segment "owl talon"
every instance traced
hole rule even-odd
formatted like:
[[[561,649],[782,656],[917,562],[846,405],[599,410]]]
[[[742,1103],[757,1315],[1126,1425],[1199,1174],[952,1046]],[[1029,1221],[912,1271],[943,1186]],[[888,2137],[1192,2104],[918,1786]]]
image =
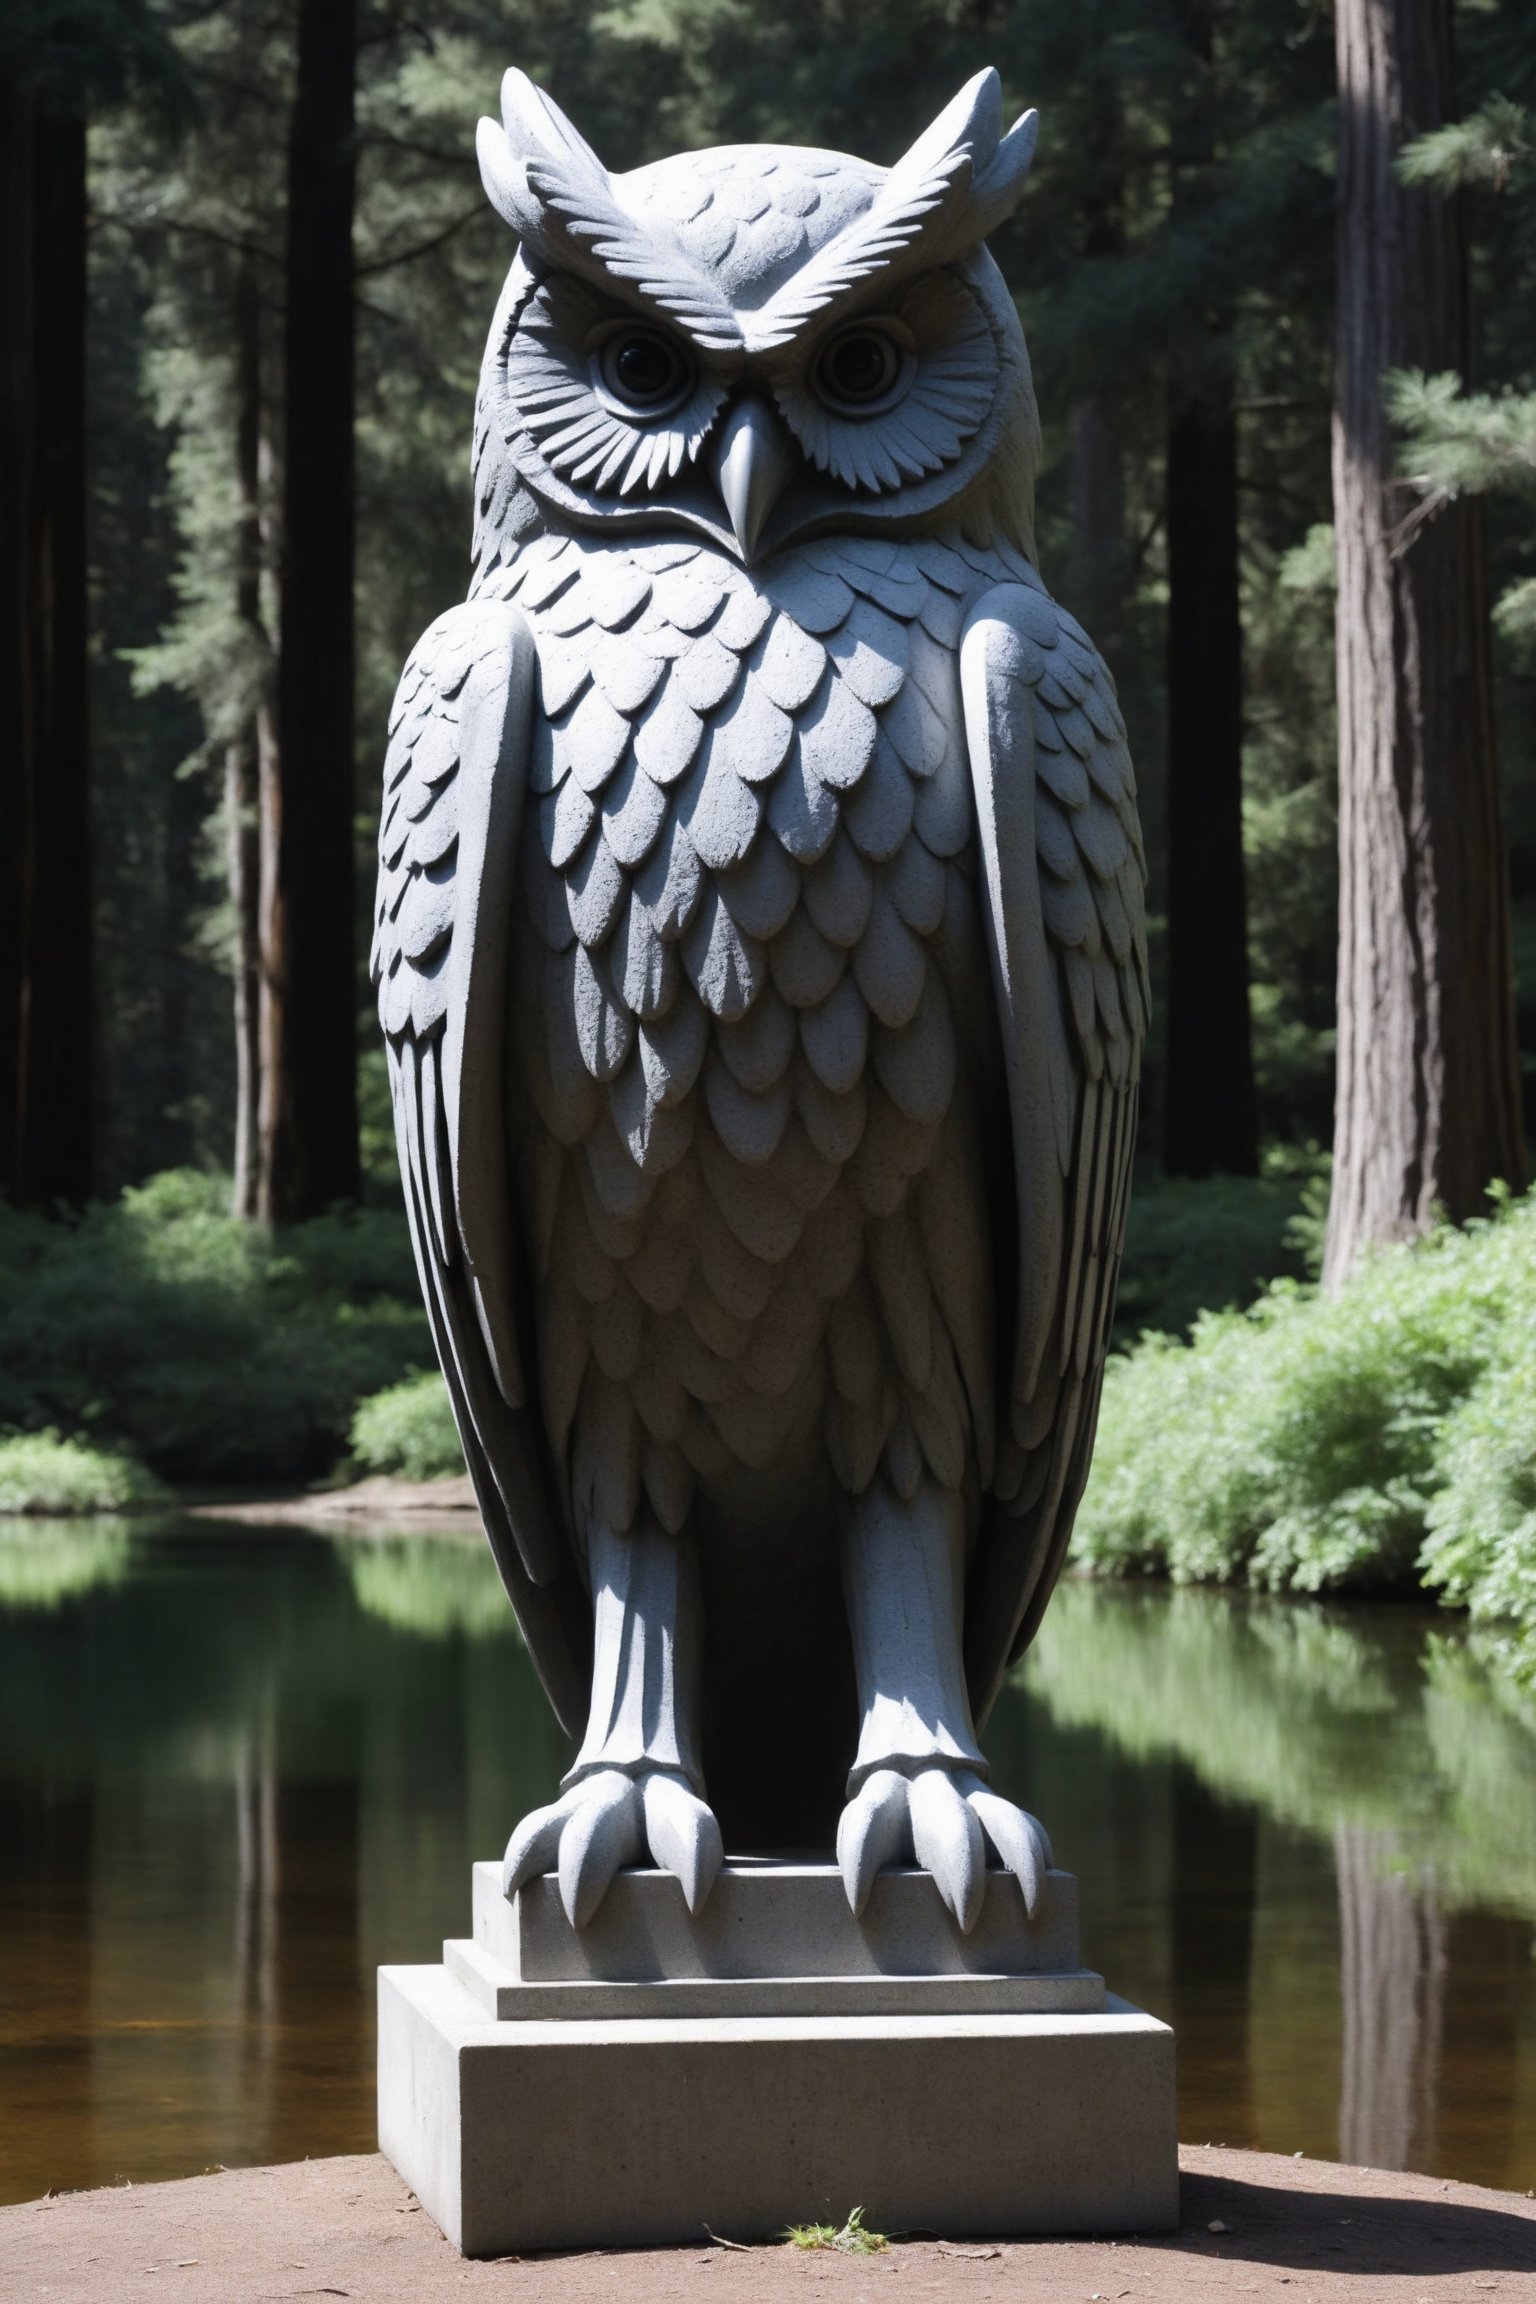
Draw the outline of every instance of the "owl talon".
[[[908,1802],[916,1862],[930,1873],[962,1934],[969,1934],[979,1916],[985,1889],[986,1865],[985,1847],[980,1823],[945,1769],[931,1768],[921,1771],[910,1783]]]
[[[724,1861],[722,1835],[713,1811],[677,1778],[657,1772],[643,1778],[642,1789],[645,1836],[655,1863],[678,1877],[690,1912],[696,1915],[706,1901]]]
[[[849,1903],[856,1917],[863,1912],[878,1871],[886,1864],[912,1860],[929,1872],[962,1934],[968,1934],[978,1919],[985,1893],[986,1873],[993,1854],[1018,1879],[1030,1919],[1037,1913],[1044,1875],[1051,1865],[1050,1843],[1038,1821],[990,1790],[974,1770],[933,1765],[908,1778],[893,1769],[880,1769],[868,1777],[845,1808],[838,1829],[838,1859]]]
[[[503,1866],[503,1893],[509,1898],[535,1876],[554,1871],[569,1923],[579,1930],[590,1922],[618,1871],[643,1860],[647,1850],[658,1867],[677,1876],[691,1913],[703,1907],[724,1859],[719,1826],[710,1808],[676,1775],[649,1771],[636,1779],[618,1769],[602,1769],[577,1779],[555,1803],[533,1812],[518,1825],[509,1842]]]
[[[1004,1866],[1018,1879],[1028,1918],[1033,1921],[1038,1911],[1044,1878],[1053,1863],[1049,1837],[1036,1819],[992,1791],[980,1778],[970,1773],[956,1779],[969,1807]]]
[[[897,1860],[908,1840],[907,1781],[893,1770],[880,1770],[868,1778],[842,1813],[837,1833],[837,1855],[849,1903],[855,1917],[862,1915],[878,1871],[886,1864]]]

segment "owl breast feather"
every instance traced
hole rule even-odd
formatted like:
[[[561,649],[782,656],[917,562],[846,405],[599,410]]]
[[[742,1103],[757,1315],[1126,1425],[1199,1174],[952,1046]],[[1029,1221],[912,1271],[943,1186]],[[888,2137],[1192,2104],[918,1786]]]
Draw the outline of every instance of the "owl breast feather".
[[[850,541],[800,551],[755,577],[717,553],[681,542],[619,549],[548,539],[512,571],[537,641],[540,688],[521,853],[513,1029],[547,1421],[556,1453],[631,1464],[663,1520],[678,1516],[714,1452],[752,1465],[784,1451],[798,1416],[820,1433],[839,1483],[861,1489],[881,1462],[908,1491],[923,1469],[958,1482],[975,1435],[975,1393],[991,1394],[984,1206],[972,1088],[959,1081],[960,1016],[988,1001],[954,654],[968,599],[1017,567],[944,545]],[[818,1366],[830,1400],[796,1400]]]

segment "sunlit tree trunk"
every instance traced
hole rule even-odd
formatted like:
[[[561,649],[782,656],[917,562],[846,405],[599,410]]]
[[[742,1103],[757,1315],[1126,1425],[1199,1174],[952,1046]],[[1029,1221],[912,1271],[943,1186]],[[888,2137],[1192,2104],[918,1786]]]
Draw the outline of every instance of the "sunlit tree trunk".
[[[1258,1130],[1251,1036],[1242,809],[1243,710],[1238,517],[1238,445],[1231,315],[1214,310],[1205,315],[1194,343],[1170,362],[1166,483],[1168,575],[1167,676],[1167,1033],[1162,1134],[1164,1165],[1172,1175],[1253,1174],[1258,1164]],[[1210,88],[1214,51],[1214,0],[1185,0],[1184,18],[1194,89],[1174,139],[1174,214],[1199,205],[1201,175],[1215,158]]]
[[[359,1183],[356,1083],[357,984],[353,908],[353,260],[355,0],[301,0],[288,184],[282,612],[278,675],[278,760],[262,834],[269,866],[263,891],[262,1215],[276,1222],[297,1220],[357,1194]]]
[[[1452,0],[1336,0],[1339,113],[1338,303],[1333,468],[1338,587],[1340,927],[1335,1147],[1324,1278],[1336,1286],[1367,1247],[1424,1231],[1438,1205],[1459,1221],[1479,1211],[1490,1179],[1522,1185],[1526,1175],[1514,1032],[1507,879],[1495,765],[1483,524],[1477,501],[1464,497],[1424,517],[1411,491],[1396,482],[1381,381],[1392,368],[1467,371],[1469,344],[1467,248],[1460,201],[1398,183],[1392,165],[1404,142],[1455,117]]]
[[[85,334],[86,316],[86,154],[84,118],[62,114],[9,78],[0,81],[0,761],[0,1191],[34,1204],[84,1200],[92,1186],[93,967],[87,691]]]
[[[238,531],[236,541],[236,610],[250,645],[255,681],[248,718],[225,749],[226,867],[233,927],[232,969],[236,1072],[232,1209],[235,1216],[248,1221],[258,1214],[260,1171],[260,1027],[261,985],[259,820],[262,754],[275,743],[271,714],[269,646],[262,605],[263,533],[261,498],[263,417],[260,312],[254,257],[247,251],[240,260],[235,295],[236,420]]]

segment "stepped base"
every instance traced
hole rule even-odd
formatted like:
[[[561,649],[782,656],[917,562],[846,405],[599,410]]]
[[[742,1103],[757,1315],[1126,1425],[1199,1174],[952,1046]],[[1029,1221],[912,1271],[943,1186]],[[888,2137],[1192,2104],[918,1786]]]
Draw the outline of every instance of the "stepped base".
[[[730,1865],[698,1921],[689,1920],[675,1880],[639,1870],[616,1880],[602,1928],[570,1931],[545,1880],[507,1906],[488,1867],[476,1867],[475,1938],[445,1946],[445,1965],[379,1971],[380,2145],[451,2240],[468,2256],[695,2241],[712,2231],[743,2240],[772,2238],[792,2222],[840,2222],[858,2205],[876,2230],[946,2234],[1157,2231],[1177,2221],[1173,2034],[1077,1966],[1075,1883],[1056,1874],[1032,1928],[1010,1879],[993,1875],[979,1928],[960,1940],[924,1875],[884,1874],[864,1920],[853,1922],[831,1866]]]

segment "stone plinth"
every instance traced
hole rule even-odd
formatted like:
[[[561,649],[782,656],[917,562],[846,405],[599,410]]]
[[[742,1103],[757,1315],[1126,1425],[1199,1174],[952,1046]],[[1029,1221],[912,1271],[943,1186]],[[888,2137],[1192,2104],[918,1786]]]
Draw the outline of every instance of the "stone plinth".
[[[840,2221],[858,2204],[878,2229],[965,2234],[1166,2229],[1176,2218],[1172,2032],[1111,1994],[1078,1960],[1075,1881],[1053,1872],[1032,1926],[1011,1876],[993,1873],[977,1928],[961,1939],[926,1874],[882,1873],[864,1916],[853,1920],[835,1867],[762,1861],[728,1864],[697,1920],[670,1874],[623,1872],[587,1930],[570,1929],[548,1876],[506,1903],[494,1865],[475,1867],[473,1938],[447,1943],[443,1965],[379,1972],[380,2145],[451,2239],[468,2255],[700,2239],[709,2229],[742,2239],[771,2237],[791,2222]]]

